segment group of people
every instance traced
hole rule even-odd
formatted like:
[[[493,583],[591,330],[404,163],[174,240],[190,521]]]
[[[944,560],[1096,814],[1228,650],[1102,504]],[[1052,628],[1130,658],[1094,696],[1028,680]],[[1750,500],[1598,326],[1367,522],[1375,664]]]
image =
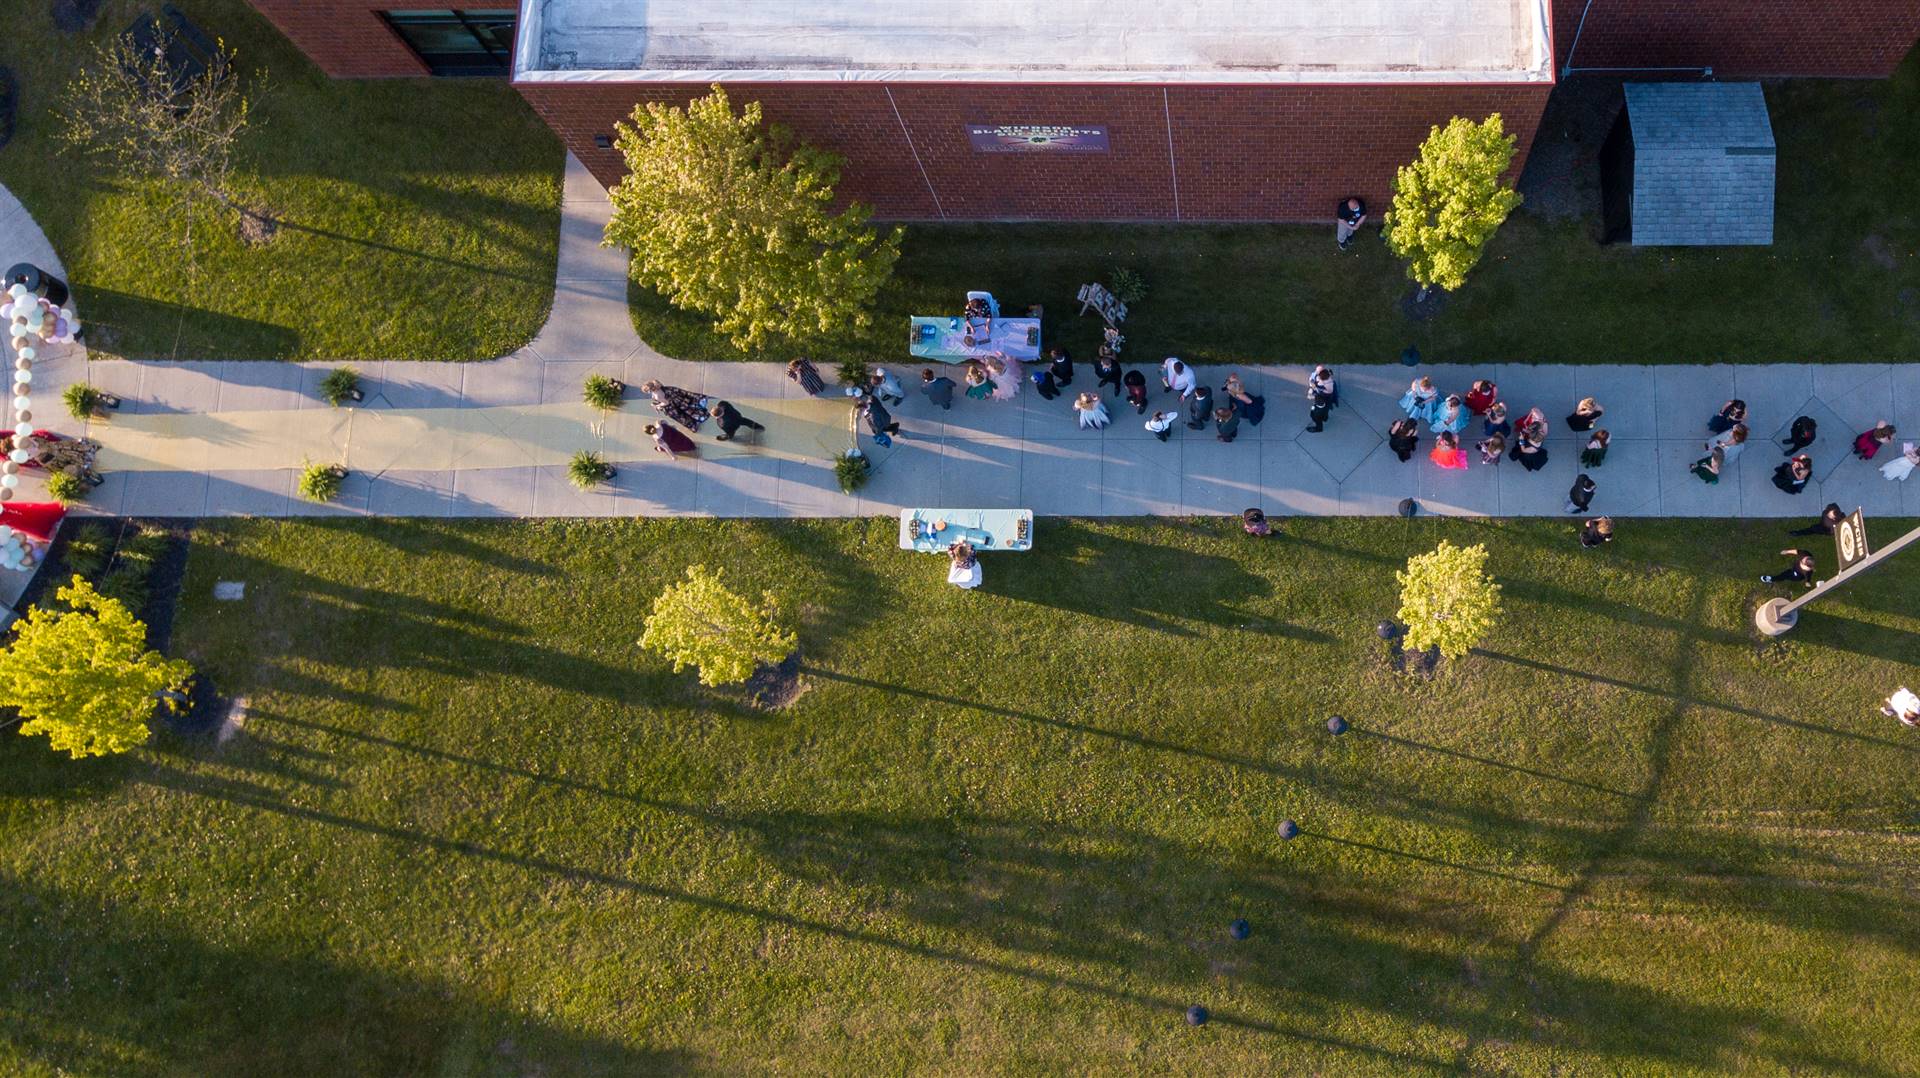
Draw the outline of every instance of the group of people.
[[[1744,449],[1749,433],[1746,401],[1730,398],[1708,421],[1709,437],[1704,446],[1705,455],[1691,465],[1688,471],[1705,483],[1717,483],[1725,466]],[[1818,423],[1812,416],[1800,415],[1790,422],[1782,456],[1789,458],[1776,465],[1771,483],[1783,492],[1798,495],[1811,481],[1814,469],[1812,456],[1805,451],[1818,439]],[[1854,458],[1870,462],[1892,443],[1897,431],[1891,422],[1882,420],[1853,437],[1851,448]],[[1898,454],[1892,454],[1879,466],[1884,479],[1903,482],[1920,464],[1920,445],[1906,441]]]
[[[1474,437],[1469,427],[1478,423],[1480,437],[1473,447],[1483,465],[1498,465],[1503,458],[1513,460],[1528,472],[1540,471],[1549,459],[1547,440],[1550,424],[1547,414],[1536,405],[1514,419],[1495,382],[1489,379],[1474,380],[1465,393],[1440,394],[1430,376],[1414,378],[1399,403],[1405,417],[1394,421],[1388,428],[1388,447],[1402,463],[1410,460],[1419,447],[1421,424],[1425,424],[1435,441],[1428,458],[1442,470],[1467,470],[1471,458],[1461,439]],[[1610,446],[1611,433],[1598,425],[1606,410],[1594,397],[1585,397],[1563,420],[1569,430],[1584,437],[1579,459],[1581,469],[1568,493],[1564,511],[1574,514],[1586,513],[1597,491],[1597,483],[1587,471],[1603,466]],[[1597,518],[1583,534],[1583,545],[1594,546],[1610,540],[1612,524],[1607,518]],[[1322,421],[1318,410],[1314,414],[1316,430]],[[1311,399],[1316,394],[1310,380],[1308,392]]]
[[[639,387],[663,419],[644,425],[643,431],[653,439],[655,449],[673,458],[696,453],[698,447],[690,435],[711,419],[717,428],[716,441],[733,440],[740,430],[764,431],[763,425],[746,417],[729,401],[694,393],[681,387],[666,385],[650,379]]]

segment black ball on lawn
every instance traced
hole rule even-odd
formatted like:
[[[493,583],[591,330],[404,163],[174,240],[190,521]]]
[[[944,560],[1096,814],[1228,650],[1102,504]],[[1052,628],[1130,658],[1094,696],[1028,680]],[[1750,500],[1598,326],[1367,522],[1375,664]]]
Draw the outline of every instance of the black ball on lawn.
[[[1283,840],[1291,840],[1299,835],[1300,829],[1295,821],[1288,819],[1281,822],[1276,830]]]
[[[1419,365],[1422,359],[1421,354],[1416,346],[1410,345],[1401,353],[1400,360],[1403,365],[1411,367]]]
[[[1349,724],[1342,716],[1334,715],[1327,720],[1326,726],[1330,733],[1337,736],[1342,734],[1349,728]]]
[[[1246,940],[1250,934],[1250,923],[1244,919],[1237,919],[1231,922],[1229,929],[1231,937],[1236,940]]]
[[[1199,1026],[1206,1024],[1210,1017],[1210,1013],[1206,1007],[1197,1004],[1187,1008],[1186,1019],[1190,1025]]]
[[[1392,620],[1383,620],[1376,625],[1376,633],[1382,640],[1390,640],[1399,635],[1400,629]]]

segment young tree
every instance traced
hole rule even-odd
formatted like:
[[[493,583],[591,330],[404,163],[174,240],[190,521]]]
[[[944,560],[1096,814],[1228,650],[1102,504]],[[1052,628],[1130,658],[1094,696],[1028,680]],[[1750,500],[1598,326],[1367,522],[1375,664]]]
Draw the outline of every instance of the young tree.
[[[802,337],[870,323],[869,307],[899,257],[900,228],[881,235],[867,225],[871,209],[856,203],[836,214],[829,212],[841,162],[834,155],[794,142],[782,127],[763,128],[760,104],[750,102],[736,115],[723,89],[715,84],[711,94],[680,109],[655,103],[635,107],[631,124],[616,124],[616,141],[630,172],[610,193],[613,211],[604,242],[631,248],[635,279],[663,293],[675,306],[714,316],[716,328],[742,349],[763,346],[771,336]]]
[[[59,137],[77,151],[106,161],[110,166],[136,179],[149,180],[166,201],[165,218],[182,222],[189,246],[192,220],[205,210],[234,222],[249,213],[232,181],[234,150],[249,126],[251,100],[239,85],[233,52],[220,43],[206,71],[193,75],[176,69],[166,58],[174,36],[163,28],[152,48],[140,49],[127,34],[116,35],[101,43],[67,88]]]
[[[777,664],[793,653],[798,641],[792,632],[782,629],[776,620],[778,612],[772,593],[765,593],[758,607],[725,586],[720,573],[699,564],[688,567],[686,581],[670,586],[656,598],[640,645],[671,660],[676,674],[688,666],[698,667],[701,684],[712,686],[747,680],[758,664]]]
[[[1403,592],[1397,618],[1407,626],[1406,646],[1417,651],[1435,647],[1448,659],[1463,657],[1486,636],[1500,610],[1500,586],[1485,573],[1486,549],[1481,545],[1459,548],[1444,540],[1433,552],[1409,558],[1407,570],[1395,574]]]
[[[47,734],[54,749],[69,752],[73,758],[129,751],[145,741],[157,696],[173,709],[178,703],[161,693],[183,691],[194,671],[185,660],[170,660],[145,647],[146,628],[119,601],[99,595],[87,581],[78,575],[56,595],[69,609],[33,608],[25,615],[11,644],[0,652],[0,705],[16,708],[27,721],[19,728],[22,735]]]
[[[1496,112],[1480,125],[1456,116],[1443,128],[1433,126],[1415,161],[1399,169],[1393,185],[1393,201],[1385,219],[1385,239],[1392,252],[1408,261],[1407,275],[1420,285],[1422,297],[1434,286],[1450,291],[1459,288],[1480,258],[1487,242],[1522,199],[1515,190],[1500,183],[1515,153],[1515,139],[1505,134],[1501,116]]]

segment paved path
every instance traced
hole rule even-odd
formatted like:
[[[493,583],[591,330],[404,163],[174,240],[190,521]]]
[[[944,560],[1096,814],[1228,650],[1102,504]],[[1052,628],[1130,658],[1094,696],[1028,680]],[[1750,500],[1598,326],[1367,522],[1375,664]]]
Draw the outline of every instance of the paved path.
[[[895,410],[906,431],[892,450],[874,450],[875,478],[857,497],[837,491],[828,457],[845,443],[845,403],[803,398],[775,364],[689,364],[662,357],[634,336],[626,305],[625,253],[598,246],[609,208],[604,190],[570,157],[565,180],[557,289],[553,317],[531,345],[495,362],[463,364],[393,362],[360,364],[369,397],[358,409],[329,410],[315,389],[331,364],[102,362],[91,365],[94,381],[128,401],[122,415],[91,430],[108,448],[109,478],[93,502],[94,511],[134,515],[837,516],[884,514],[912,504],[1031,508],[1042,514],[1102,515],[1235,513],[1252,504],[1276,514],[1388,514],[1407,496],[1434,514],[1559,515],[1582,442],[1559,422],[1580,396],[1600,398],[1614,439],[1592,510],[1616,515],[1809,516],[1829,499],[1876,514],[1920,514],[1920,482],[1892,484],[1846,451],[1853,433],[1887,417],[1920,436],[1920,364],[1424,367],[1444,392],[1490,376],[1519,410],[1537,402],[1555,422],[1548,466],[1532,474],[1511,463],[1444,473],[1421,457],[1402,465],[1382,441],[1412,370],[1396,365],[1341,367],[1343,402],[1323,434],[1305,434],[1302,368],[1239,368],[1252,391],[1268,397],[1269,418],[1230,445],[1180,427],[1171,443],[1157,443],[1128,409],[1105,431],[1077,430],[1066,398],[1043,402],[1030,389],[1011,403],[961,401],[944,413],[917,395]],[[721,446],[703,434],[701,460],[670,462],[649,451],[636,428],[652,411],[637,401],[605,420],[578,403],[586,374],[607,373],[635,386],[649,377],[727,398],[772,428],[759,446]],[[1701,453],[1705,418],[1731,395],[1749,401],[1757,441],[1712,488],[1686,473]],[[1769,484],[1781,452],[1765,443],[1800,413],[1819,419],[1815,484],[1795,498]],[[338,503],[314,506],[292,494],[295,469],[305,459],[343,460],[354,471]],[[621,465],[615,482],[591,494],[566,483],[563,460],[577,448],[596,448]],[[900,357],[879,357],[911,386],[919,366]],[[1215,385],[1225,371],[1202,369]]]

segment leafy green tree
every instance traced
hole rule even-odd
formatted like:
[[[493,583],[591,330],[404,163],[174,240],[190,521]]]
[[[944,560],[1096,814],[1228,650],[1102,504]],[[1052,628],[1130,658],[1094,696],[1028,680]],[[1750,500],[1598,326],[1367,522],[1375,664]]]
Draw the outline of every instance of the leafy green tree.
[[[1486,243],[1522,199],[1512,187],[1500,183],[1515,153],[1516,139],[1504,133],[1502,118],[1497,112],[1480,124],[1455,116],[1445,128],[1434,126],[1413,162],[1399,169],[1393,185],[1393,202],[1385,218],[1385,239],[1392,252],[1408,261],[1407,275],[1420,285],[1422,295],[1436,286],[1449,291],[1459,288],[1482,255]]]
[[[1448,659],[1463,657],[1487,635],[1500,611],[1500,586],[1484,572],[1487,553],[1483,545],[1459,548],[1443,540],[1435,550],[1409,559],[1406,571],[1395,573],[1402,590],[1398,619],[1407,626],[1406,647],[1419,650],[1436,647]]]
[[[829,211],[840,170],[839,157],[795,142],[783,128],[763,126],[761,106],[754,101],[735,114],[723,89],[715,84],[711,94],[681,109],[652,102],[635,108],[629,124],[616,124],[616,141],[630,172],[610,193],[613,210],[604,242],[632,250],[634,278],[664,294],[675,306],[713,316],[716,327],[742,349],[764,346],[773,335],[795,338],[869,324],[871,303],[897,261],[902,229],[881,235],[868,225],[871,209],[855,202],[837,214]]]
[[[792,654],[798,642],[794,634],[779,626],[777,605],[771,593],[764,593],[759,607],[724,585],[721,574],[702,565],[689,566],[686,581],[668,587],[654,602],[640,645],[671,660],[675,674],[690,666],[698,667],[701,684],[712,686],[745,681],[759,664],[777,664]]]
[[[56,596],[68,609],[34,607],[22,619],[13,642],[0,653],[0,705],[16,708],[27,721],[19,728],[22,735],[47,734],[53,748],[76,758],[129,751],[145,741],[157,696],[170,708],[178,707],[177,700],[160,694],[182,692],[194,673],[189,663],[145,649],[146,628],[119,601],[99,595],[85,579],[77,575]]]

